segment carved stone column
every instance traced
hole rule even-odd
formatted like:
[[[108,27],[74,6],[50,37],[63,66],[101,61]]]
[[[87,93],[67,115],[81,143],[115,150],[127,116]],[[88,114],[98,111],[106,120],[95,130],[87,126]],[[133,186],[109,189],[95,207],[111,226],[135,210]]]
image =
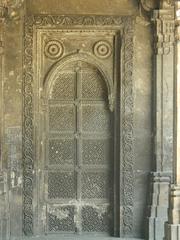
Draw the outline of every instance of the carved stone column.
[[[174,78],[174,9],[170,1],[161,1],[160,8],[159,10],[154,10],[153,15],[155,39],[154,38],[155,46],[155,50],[154,67],[155,71],[154,80],[154,105],[153,103],[154,118],[154,172],[151,173],[150,197],[150,201],[148,209],[148,228],[147,239],[152,240],[162,240],[164,236],[164,225],[168,218],[169,197],[169,193],[172,171],[173,149],[172,138],[173,140],[173,83],[172,79]]]
[[[174,183],[171,187],[170,199],[169,220],[165,227],[165,239],[168,240],[179,240],[180,238],[180,1],[176,0],[175,3],[175,21],[176,25],[175,34],[176,39],[175,54],[176,63],[175,66],[175,82],[174,93],[175,97],[174,110],[175,115],[174,120],[174,180],[173,184]]]

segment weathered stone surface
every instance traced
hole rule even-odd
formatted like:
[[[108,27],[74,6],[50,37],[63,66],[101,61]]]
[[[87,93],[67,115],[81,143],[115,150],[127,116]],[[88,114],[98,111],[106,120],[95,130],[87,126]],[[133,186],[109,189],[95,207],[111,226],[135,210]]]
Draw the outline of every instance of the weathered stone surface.
[[[77,1],[71,0],[65,0],[67,1],[59,0],[52,0],[51,2],[47,1],[39,0],[27,0],[27,10],[29,13],[38,14],[89,14],[118,15],[130,15],[137,12],[138,10],[138,5],[136,0],[115,0],[111,1],[107,0],[101,0],[97,1],[93,0],[75,0]]]
[[[71,0],[65,1],[27,0],[24,7],[23,1],[14,1],[15,6],[10,4],[6,20],[3,25],[2,47],[0,63],[2,76],[1,93],[2,157],[1,163],[3,175],[0,187],[1,215],[1,239],[23,239],[25,235],[34,235],[33,239],[45,239],[41,235],[47,234],[46,239],[55,239],[63,236],[59,233],[64,228],[68,231],[73,230],[81,232],[83,228],[93,231],[106,230],[109,235],[115,235],[125,239],[129,238],[144,239],[147,223],[147,201],[149,194],[149,172],[157,170],[153,149],[153,133],[154,115],[153,94],[154,89],[153,62],[153,56],[154,46],[152,25],[149,20],[140,15],[135,24],[135,18],[138,13],[138,1],[117,0],[113,1],[94,1]],[[75,200],[72,183],[71,167],[64,168],[64,164],[71,163],[73,151],[66,138],[66,147],[69,151],[64,151],[60,145],[60,140],[56,141],[56,145],[51,141],[52,147],[57,147],[56,152],[48,150],[48,139],[52,140],[48,129],[48,104],[47,97],[51,96],[52,104],[60,104],[62,111],[58,114],[53,112],[49,126],[55,131],[61,129],[63,133],[72,130],[78,146],[74,152],[80,151],[83,139],[77,130],[80,126],[84,129],[88,129],[91,136],[87,146],[88,154],[83,153],[86,162],[99,162],[95,168],[91,167],[91,175],[85,176],[80,182],[80,177],[77,178],[78,185],[77,194],[84,196],[84,203],[87,195],[95,196],[97,202],[93,199],[86,210],[94,216],[87,217],[85,211],[81,211],[83,204]],[[76,82],[82,81],[79,75],[87,71],[93,72],[90,80],[99,79],[93,93],[91,83],[87,83],[88,92],[83,93],[90,99],[95,95],[94,104],[99,105],[104,101],[107,109],[100,115],[102,109],[98,108],[89,124],[88,119],[83,126],[81,112],[83,107],[77,95],[75,100],[67,100],[74,106],[78,107],[76,130],[70,122],[72,110],[64,111],[63,104],[57,101],[63,101],[70,97],[74,90],[70,87],[71,79],[66,76],[73,71],[76,75]],[[163,133],[159,139],[163,147],[163,155],[161,164],[166,172],[172,172],[172,92],[171,77],[167,68],[163,68],[166,81],[161,94],[163,107],[167,110],[161,113]],[[99,138],[98,131],[102,134],[104,138],[109,138],[109,114],[115,118],[115,138],[114,143],[115,149],[108,150],[110,142],[106,141],[104,159],[100,151],[90,151],[92,146],[91,138]],[[166,203],[166,207],[159,206],[155,200],[149,206],[153,223],[157,216],[155,210],[161,218],[166,219],[163,211],[167,206],[167,188],[159,185],[154,184],[151,191],[152,200],[159,199]],[[115,155],[115,171],[110,176],[115,179],[115,197],[113,202],[107,201],[106,195],[112,192],[113,184],[107,190],[109,180],[103,181],[102,175],[108,178],[108,171],[113,168],[102,165],[103,160],[112,163]],[[62,68],[66,74],[65,78],[58,77],[50,96],[44,89],[44,82],[54,82],[53,74],[61,74]],[[114,211],[114,230],[109,232],[106,221],[106,214]],[[73,194],[70,210],[62,205],[70,200],[58,198],[62,193],[66,195]],[[75,172],[79,177],[83,172],[84,166],[78,167],[79,156],[75,165]],[[94,64],[99,69],[104,69],[93,76],[95,68],[89,67]],[[149,8],[154,8],[154,1],[144,1]],[[73,204],[77,207],[72,219],[68,216],[73,212],[72,208]],[[78,94],[85,88],[75,84]],[[69,65],[65,65],[71,57],[72,51],[75,56]],[[104,203],[112,207],[110,211],[102,207]],[[50,168],[50,159],[55,165],[52,172]],[[26,18],[24,23],[23,15],[33,15],[37,16]],[[94,172],[101,172],[95,182]],[[73,222],[67,230],[65,221]],[[164,62],[174,64],[169,59],[164,57]],[[56,237],[50,235],[51,231],[59,235]],[[56,166],[58,161],[63,163],[61,167]],[[163,227],[163,220],[156,225]],[[113,239],[109,237],[101,237],[97,239]],[[75,234],[71,239],[80,239]],[[63,154],[67,155],[69,159],[63,159]],[[75,68],[73,61],[80,64]],[[114,131],[111,124],[110,136]],[[102,89],[108,84],[108,91]],[[70,117],[66,117],[64,113],[70,113]],[[107,189],[105,194],[104,192],[97,189]],[[58,63],[64,58],[62,65]],[[97,125],[99,117],[101,124]],[[53,140],[58,137],[53,134]],[[70,183],[65,183],[67,177]],[[87,65],[82,63],[89,60]],[[103,144],[96,144],[97,148]],[[63,95],[63,100],[58,98]]]

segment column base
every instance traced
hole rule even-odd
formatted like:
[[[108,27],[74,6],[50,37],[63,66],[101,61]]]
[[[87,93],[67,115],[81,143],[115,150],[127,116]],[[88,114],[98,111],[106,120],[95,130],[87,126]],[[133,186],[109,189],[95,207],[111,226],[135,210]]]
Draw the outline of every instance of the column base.
[[[168,220],[169,197],[169,191],[171,178],[169,173],[156,172],[152,172],[150,178],[151,176],[150,182],[151,180],[151,187],[150,191],[151,193],[150,198],[150,202],[148,208],[148,215],[147,220],[148,224],[147,229],[148,227],[147,238],[149,240],[163,240],[164,236],[165,236],[164,229],[164,225]]]
[[[172,224],[166,223],[165,226],[165,236],[164,240],[180,240],[180,224]]]
[[[169,217],[169,222],[165,224],[165,240],[180,240],[180,185],[173,185],[171,188],[170,200]]]

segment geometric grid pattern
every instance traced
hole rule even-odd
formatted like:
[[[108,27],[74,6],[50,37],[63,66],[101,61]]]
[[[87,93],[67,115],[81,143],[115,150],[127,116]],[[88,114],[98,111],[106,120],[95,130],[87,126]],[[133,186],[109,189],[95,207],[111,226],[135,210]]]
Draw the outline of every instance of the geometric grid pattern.
[[[110,197],[112,186],[110,179],[111,153],[111,117],[107,102],[108,93],[106,84],[99,71],[90,65],[79,61],[72,64],[56,77],[52,86],[49,102],[48,134],[48,167],[47,182],[48,186],[47,193],[48,201],[52,208],[55,201],[56,206],[53,214],[48,213],[48,228],[50,232],[64,232],[68,231],[81,232],[109,232],[110,226],[110,213],[109,209],[110,203]],[[58,213],[64,211],[67,213],[62,220]],[[52,137],[54,133],[56,137]],[[69,205],[71,202],[71,210]]]

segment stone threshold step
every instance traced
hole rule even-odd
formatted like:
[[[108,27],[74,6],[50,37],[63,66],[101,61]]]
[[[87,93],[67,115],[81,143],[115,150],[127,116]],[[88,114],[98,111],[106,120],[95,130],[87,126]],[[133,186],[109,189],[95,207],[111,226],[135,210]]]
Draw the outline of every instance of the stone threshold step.
[[[55,237],[37,237],[33,238],[35,237],[31,238],[31,237],[21,239],[17,238],[19,239],[15,238],[9,240],[117,240],[115,239],[120,240],[143,240],[145,239],[133,238],[110,238],[94,237],[96,236],[89,238],[90,237],[85,237],[85,236],[83,237],[76,238],[66,237],[57,237],[59,238]]]
[[[68,236],[70,237],[64,236],[50,236],[32,237],[28,237],[20,239],[11,239],[14,240],[142,240],[144,239],[136,238],[125,238],[109,237],[101,237],[97,236],[93,235],[95,236],[73,236],[75,237],[70,236],[72,237]]]

